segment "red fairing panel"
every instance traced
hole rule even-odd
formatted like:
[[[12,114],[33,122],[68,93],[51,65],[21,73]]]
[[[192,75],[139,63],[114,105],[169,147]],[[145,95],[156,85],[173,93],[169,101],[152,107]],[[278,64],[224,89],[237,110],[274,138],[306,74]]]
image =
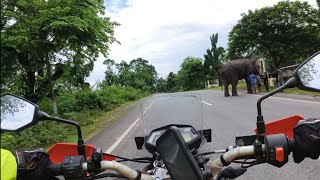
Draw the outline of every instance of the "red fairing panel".
[[[77,144],[67,143],[55,143],[48,151],[48,152],[50,159],[53,163],[60,163],[64,160],[65,156],[76,156],[78,155]],[[86,158],[89,160],[93,151],[96,147],[95,146],[86,144]],[[103,160],[115,160],[116,158],[111,156],[105,155],[103,155]]]
[[[265,134],[267,135],[283,133],[284,134],[289,138],[293,138],[294,136],[293,130],[299,121],[304,119],[305,118],[299,115],[294,115],[282,119],[269,122],[265,124]],[[254,130],[257,134],[257,128],[256,128]]]

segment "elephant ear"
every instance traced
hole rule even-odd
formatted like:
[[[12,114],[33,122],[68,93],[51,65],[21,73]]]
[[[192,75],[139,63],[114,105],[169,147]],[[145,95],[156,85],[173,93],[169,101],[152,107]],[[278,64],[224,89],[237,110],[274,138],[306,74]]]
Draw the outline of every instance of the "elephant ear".
[[[254,73],[256,73],[260,75],[259,71],[260,67],[259,61],[257,59],[253,60],[252,64],[253,62]]]

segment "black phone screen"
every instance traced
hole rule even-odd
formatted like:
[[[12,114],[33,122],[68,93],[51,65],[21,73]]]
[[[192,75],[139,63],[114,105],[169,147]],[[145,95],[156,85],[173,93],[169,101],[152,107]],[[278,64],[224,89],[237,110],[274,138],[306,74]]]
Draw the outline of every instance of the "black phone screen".
[[[170,175],[173,180],[204,180],[201,170],[187,146],[180,132],[177,127],[170,127],[160,136],[156,143],[156,147],[157,151],[162,159]]]

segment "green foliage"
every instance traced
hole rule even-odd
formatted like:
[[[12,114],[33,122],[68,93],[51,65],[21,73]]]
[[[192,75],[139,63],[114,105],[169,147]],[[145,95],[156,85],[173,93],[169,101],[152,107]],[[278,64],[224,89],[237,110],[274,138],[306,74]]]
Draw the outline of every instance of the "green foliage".
[[[53,90],[55,81],[73,86],[80,87],[84,84],[84,80],[93,69],[93,63],[98,57],[100,53],[106,56],[108,52],[110,43],[116,42],[113,30],[118,23],[111,21],[109,17],[104,17],[104,1],[100,0],[81,1],[77,0],[50,0],[46,1],[38,0],[29,1],[21,0],[12,1],[4,0],[1,3],[1,87],[12,86],[13,80],[16,84],[15,77],[19,77],[22,81],[19,82],[19,87],[26,98],[36,102],[43,97],[49,95],[54,101],[54,95]]]
[[[116,63],[112,60],[108,59],[103,63],[107,65],[107,69],[105,72],[105,79],[102,84],[109,86],[118,85],[124,87],[130,87],[144,91],[150,92],[154,92],[156,91],[156,87],[157,73],[154,66],[150,64],[147,60],[140,58],[136,58],[138,59],[134,59],[129,63],[123,61],[120,63]],[[117,73],[114,72],[114,69],[117,69]]]
[[[293,1],[283,1],[272,7],[266,7],[258,10],[252,11],[242,15],[242,19],[235,25],[229,35],[229,57],[230,59],[245,57],[251,57],[253,53],[262,55],[268,59],[272,60],[274,68],[278,68],[282,66],[289,65],[296,63],[295,60],[304,59],[319,50],[320,38],[320,11],[310,6],[307,2]]]
[[[186,57],[188,58],[185,58],[181,65],[181,69],[178,73],[178,77],[180,84],[184,91],[185,90],[191,90],[204,88],[205,82],[205,76],[203,70],[203,63],[202,65],[203,60],[200,58],[190,57]]]
[[[210,37],[211,45],[211,49],[208,48],[205,55],[204,56],[204,72],[206,77],[209,78],[217,77],[220,70],[222,66],[222,62],[224,58],[225,51],[223,47],[217,47],[218,37],[218,33],[215,34],[214,34]]]
[[[107,70],[105,72],[105,78],[104,82],[107,86],[111,86],[115,84],[118,84],[118,77],[114,71],[113,68],[115,65],[115,61],[110,59],[108,59],[103,63],[107,66]]]
[[[41,122],[35,126],[24,130],[22,132],[16,133],[1,133],[1,148],[8,149],[30,148],[42,147],[51,144],[58,142],[60,142],[67,138],[67,134],[68,132],[65,127],[60,124],[58,124],[54,122],[44,121],[46,122]]]
[[[93,125],[96,119],[97,114],[102,111],[106,112],[118,107],[122,104],[129,101],[133,101],[147,95],[147,93],[140,90],[135,89],[131,87],[125,88],[115,86],[111,87],[106,86],[97,91],[87,90],[80,90],[73,92],[60,94],[57,99],[57,105],[60,117],[67,119],[71,119],[76,121],[84,128],[89,125]],[[19,133],[1,133],[1,148],[9,149],[16,148],[24,148],[43,147],[58,142],[62,142],[66,141],[71,132],[76,132],[74,126],[60,124],[48,121],[44,121]],[[47,98],[43,98],[38,104],[41,110],[46,112],[52,115],[51,100]]]
[[[176,92],[180,91],[201,89],[204,88],[205,84],[205,75],[204,71],[203,60],[200,58],[190,57],[186,57],[188,58],[185,58],[180,66],[181,68],[178,72],[177,74],[176,74],[172,72],[169,73],[166,79],[161,78],[157,80],[156,86],[157,90],[157,92]]]
[[[180,87],[179,81],[177,77],[177,75],[172,72],[170,72],[167,77],[166,80],[166,92],[175,92],[180,91],[181,88]]]
[[[157,78],[156,87],[156,92],[158,92],[162,93],[166,92],[167,81],[165,79],[161,78],[159,78],[158,80]]]

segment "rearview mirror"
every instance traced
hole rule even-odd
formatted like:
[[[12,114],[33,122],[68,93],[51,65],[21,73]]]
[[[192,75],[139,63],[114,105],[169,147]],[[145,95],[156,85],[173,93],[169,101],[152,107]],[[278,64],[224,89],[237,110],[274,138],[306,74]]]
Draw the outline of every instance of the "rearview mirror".
[[[37,123],[37,115],[39,110],[38,106],[33,103],[29,101],[13,95],[9,94],[6,94],[1,96],[1,131],[19,131],[33,125]]]
[[[320,52],[318,52],[298,67],[294,75],[297,80],[297,86],[299,89],[312,91],[319,92],[320,92]]]

